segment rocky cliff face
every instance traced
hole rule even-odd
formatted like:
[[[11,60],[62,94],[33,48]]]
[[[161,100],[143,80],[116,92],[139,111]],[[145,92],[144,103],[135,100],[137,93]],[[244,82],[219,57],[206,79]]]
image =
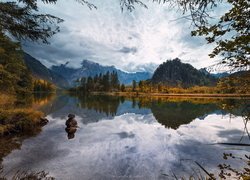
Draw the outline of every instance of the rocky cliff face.
[[[169,61],[167,61],[162,64],[157,68],[152,77],[152,82],[156,84],[161,83],[168,86],[177,86],[188,87],[196,85],[202,86],[205,85],[205,86],[212,85],[216,82],[216,78],[212,76],[208,73],[203,72],[196,69],[192,66],[189,64],[182,63],[180,59],[176,59]]]

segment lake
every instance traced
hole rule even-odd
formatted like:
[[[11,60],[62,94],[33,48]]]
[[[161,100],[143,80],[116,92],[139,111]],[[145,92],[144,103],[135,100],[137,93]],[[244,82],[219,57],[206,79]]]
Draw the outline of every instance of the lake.
[[[250,108],[248,99],[182,98],[125,97],[107,96],[89,96],[79,95],[71,96],[63,94],[49,97],[40,96],[33,99],[32,107],[44,112],[50,122],[41,131],[30,135],[25,134],[1,139],[0,155],[3,173],[9,178],[18,171],[29,171],[36,172],[43,171],[48,172],[50,176],[59,179],[160,179],[174,179],[183,177],[187,178],[191,176],[197,177],[206,176],[204,169],[210,173],[218,174],[220,170],[218,165],[224,163],[229,164],[239,169],[246,167],[245,161],[237,158],[225,158],[225,153],[238,157],[243,157],[250,154],[250,146],[238,146],[237,144],[250,144],[250,139],[248,131],[250,127],[249,120]],[[79,127],[75,133],[66,133],[65,128],[65,122],[69,113],[75,114]],[[237,145],[228,145],[234,143]]]

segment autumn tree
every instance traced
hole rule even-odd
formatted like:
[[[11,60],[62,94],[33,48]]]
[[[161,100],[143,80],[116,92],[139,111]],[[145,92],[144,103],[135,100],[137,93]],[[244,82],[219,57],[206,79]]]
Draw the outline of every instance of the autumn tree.
[[[55,86],[51,83],[47,81],[40,79],[35,79],[33,82],[33,91],[36,92],[51,92],[55,91]]]

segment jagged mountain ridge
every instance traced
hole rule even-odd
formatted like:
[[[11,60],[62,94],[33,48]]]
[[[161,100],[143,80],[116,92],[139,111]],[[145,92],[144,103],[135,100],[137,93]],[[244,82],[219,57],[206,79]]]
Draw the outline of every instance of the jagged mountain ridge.
[[[177,86],[181,85],[185,87],[196,85],[209,85],[214,84],[219,76],[212,76],[210,72],[205,68],[198,70],[189,64],[180,63],[182,62],[178,58],[173,61],[168,61],[160,65],[155,71],[153,75],[148,72],[141,72],[129,73],[118,69],[113,66],[104,66],[94,62],[86,60],[82,61],[80,68],[73,68],[68,66],[68,62],[64,64],[53,66],[50,69],[45,66],[39,61],[33,57],[26,53],[24,55],[25,62],[28,67],[31,71],[35,77],[47,80],[53,83],[59,87],[66,88],[74,86],[74,82],[78,79],[83,77],[94,76],[101,73],[103,74],[107,72],[107,71],[112,72],[114,71],[118,73],[118,77],[121,83],[126,84],[126,85],[131,84],[133,80],[137,81],[150,79],[154,83],[158,83],[160,82],[166,85],[173,86]],[[164,65],[166,64],[170,64],[172,63],[172,65]],[[163,66],[165,66],[170,66],[167,68]]]
[[[52,65],[51,70],[61,75],[69,81],[67,82],[71,82],[71,85],[74,85],[74,81],[80,78],[85,77],[92,76],[92,77],[101,73],[103,74],[109,71],[109,72],[113,72],[114,71],[118,73],[118,76],[120,83],[127,84],[131,84],[133,80],[137,81],[149,79],[152,77],[152,74],[148,72],[142,72],[128,73],[118,69],[113,66],[104,66],[94,62],[87,60],[83,60],[81,64],[81,67],[75,69],[67,66],[68,63],[64,64],[65,65],[53,66]]]
[[[72,68],[68,66],[68,62],[65,62],[67,63],[56,66],[55,65],[50,68],[48,68],[45,66],[38,60],[30,55],[26,53],[24,53],[24,61],[26,65],[30,70],[32,73],[34,77],[46,80],[51,82],[61,88],[67,88],[71,87],[75,85],[74,82],[78,79],[83,77],[94,76],[97,74],[109,72],[113,72],[114,71],[118,73],[118,77],[121,83],[126,84],[131,84],[133,80],[139,81],[142,80],[150,79],[152,76],[152,74],[148,72],[139,72],[131,73],[125,72],[116,68],[113,66],[104,66],[94,62],[86,60],[84,60],[79,68]]]
[[[167,61],[163,63],[157,68],[152,77],[152,83],[161,83],[168,86],[177,87],[175,86],[189,87],[197,85],[200,86],[207,86],[215,84],[216,80],[216,78],[212,76],[211,76],[209,72],[204,72],[204,70],[198,70],[191,65],[190,64],[182,63],[180,59],[176,58],[176,59],[169,61]]]

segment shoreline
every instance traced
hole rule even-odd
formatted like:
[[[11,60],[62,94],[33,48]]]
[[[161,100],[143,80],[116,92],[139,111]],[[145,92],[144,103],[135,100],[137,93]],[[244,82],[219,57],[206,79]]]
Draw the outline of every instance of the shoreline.
[[[119,96],[128,96],[143,97],[147,96],[156,97],[173,97],[198,98],[249,98],[250,100],[250,94],[210,94],[192,93],[185,93],[181,94],[175,93],[154,93],[132,92],[92,92],[89,94],[96,95],[102,95]]]

